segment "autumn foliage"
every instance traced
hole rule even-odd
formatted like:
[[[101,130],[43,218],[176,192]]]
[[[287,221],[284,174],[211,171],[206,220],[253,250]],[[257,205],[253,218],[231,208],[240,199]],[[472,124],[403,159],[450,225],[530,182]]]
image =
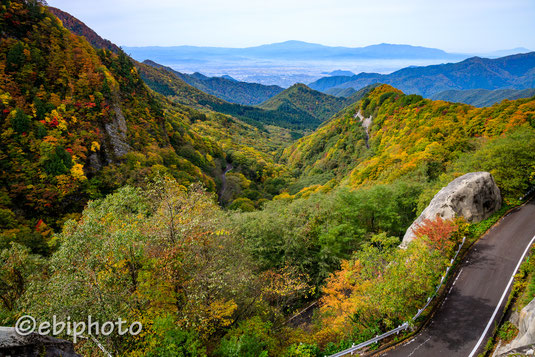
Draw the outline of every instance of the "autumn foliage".
[[[424,240],[425,243],[432,249],[437,250],[445,254],[449,254],[455,243],[451,238],[453,233],[457,231],[458,225],[452,220],[444,220],[441,216],[437,215],[435,220],[425,219],[418,226],[414,231],[416,237]]]
[[[407,95],[388,85],[380,85],[360,101],[348,107],[314,132],[284,149],[281,159],[301,175],[300,180],[315,190],[327,190],[342,183],[357,187],[380,183],[387,183],[400,179],[417,177],[421,180],[435,181],[461,156],[472,152],[487,141],[512,133],[516,128],[534,126],[535,100],[531,98],[510,101],[506,100],[487,108],[477,108],[464,104],[430,100],[417,95]],[[368,130],[369,138],[366,143],[366,133],[358,114],[365,118],[372,117],[372,123]]]
[[[100,341],[116,356],[311,356],[326,355],[389,330],[410,319],[427,300],[448,265],[462,222],[442,219],[424,220],[415,231],[417,238],[405,249],[397,249],[402,235],[439,189],[463,172],[484,170],[492,173],[507,203],[514,202],[535,182],[535,98],[506,101],[487,108],[429,100],[417,95],[406,95],[389,85],[379,85],[310,134],[296,141],[299,133],[291,130],[316,127],[306,120],[314,112],[323,119],[340,106],[332,98],[303,95],[304,86],[295,86],[290,99],[302,109],[291,119],[288,103],[266,110],[227,103],[186,84],[174,72],[137,63],[118,48],[96,49],[82,37],[73,34],[38,1],[3,0],[0,11],[0,325],[11,325],[25,312],[45,321],[56,315],[83,322],[88,315],[100,321],[123,319],[143,322],[143,333],[136,337],[109,335]],[[101,352],[88,340],[75,347],[86,356]],[[107,47],[94,32],[86,32],[94,45]],[[362,118],[371,118],[371,126],[364,128]]]

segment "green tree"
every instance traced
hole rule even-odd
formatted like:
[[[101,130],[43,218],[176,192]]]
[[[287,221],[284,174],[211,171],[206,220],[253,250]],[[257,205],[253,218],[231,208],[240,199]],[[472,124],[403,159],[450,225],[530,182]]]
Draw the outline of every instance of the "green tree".
[[[65,174],[69,172],[73,165],[72,159],[71,155],[67,152],[63,146],[57,146],[52,154],[45,160],[44,165],[45,171],[50,175],[56,176],[61,174]]]
[[[502,194],[506,202],[513,203],[518,202],[519,198],[523,197],[529,187],[535,184],[535,129],[528,126],[522,126],[502,136],[490,140],[472,154],[468,154],[463,157],[455,164],[458,171],[466,172],[475,171],[489,171],[493,176],[501,190]]]
[[[18,69],[23,64],[25,59],[24,52],[24,44],[18,40],[9,50],[6,57],[6,69],[9,71],[14,71]]]
[[[146,334],[143,343],[145,346],[140,353],[135,352],[133,356],[140,355],[152,357],[201,357],[206,356],[206,350],[196,333],[192,331],[184,330],[177,326],[177,323],[172,315],[164,315],[155,319],[154,323],[150,326],[150,330]]]
[[[42,257],[31,254],[29,249],[16,243],[11,243],[10,248],[0,250],[0,323],[5,324],[15,322],[12,320],[18,311],[19,305],[19,299],[22,297],[30,283],[41,277],[45,263]]]
[[[31,122],[29,117],[20,109],[16,109],[14,114],[11,119],[11,123],[12,127],[15,132],[20,133],[28,132]]]

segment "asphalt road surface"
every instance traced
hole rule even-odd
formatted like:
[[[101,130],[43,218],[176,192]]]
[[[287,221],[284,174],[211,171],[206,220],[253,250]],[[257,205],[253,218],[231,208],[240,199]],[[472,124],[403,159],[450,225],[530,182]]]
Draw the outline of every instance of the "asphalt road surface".
[[[501,316],[510,291],[509,284],[518,264],[535,234],[535,204],[533,200],[522,207],[516,209],[507,216],[485,236],[475,243],[462,262],[454,283],[443,302],[434,315],[429,325],[411,340],[380,355],[389,357],[398,356],[424,357],[447,356],[475,356],[482,351],[497,321]]]

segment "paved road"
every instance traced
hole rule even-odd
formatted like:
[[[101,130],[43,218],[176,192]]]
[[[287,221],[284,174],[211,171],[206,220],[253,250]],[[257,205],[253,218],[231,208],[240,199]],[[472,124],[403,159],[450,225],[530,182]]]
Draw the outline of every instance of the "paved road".
[[[428,357],[449,356],[475,356],[482,351],[494,326],[494,321],[501,316],[510,288],[506,293],[505,298],[499,303],[520,259],[529,243],[535,235],[535,201],[531,202],[522,207],[518,208],[507,216],[484,237],[477,242],[463,261],[454,284],[429,325],[413,339],[402,345],[380,355],[391,357],[397,356]],[[484,332],[499,304],[500,306],[486,334]],[[481,340],[479,347],[474,351],[479,340]]]
[[[225,197],[226,199],[225,194],[227,190],[227,179],[226,174],[233,169],[233,166],[229,163],[227,163],[225,170],[222,172],[221,177],[221,187],[218,193],[219,201],[220,203]]]

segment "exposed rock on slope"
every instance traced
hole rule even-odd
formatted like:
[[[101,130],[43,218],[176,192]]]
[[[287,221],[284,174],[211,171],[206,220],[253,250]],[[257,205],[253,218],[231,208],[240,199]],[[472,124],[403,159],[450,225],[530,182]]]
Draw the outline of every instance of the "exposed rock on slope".
[[[497,349],[495,356],[506,356],[518,353],[523,354],[528,350],[533,350],[533,345],[535,345],[535,299],[534,299],[521,310],[520,314],[516,315],[512,321],[519,329],[517,337],[507,345],[504,346]]]
[[[360,109],[355,116],[355,118],[359,118],[362,124],[362,125],[366,132],[366,147],[369,148],[369,133],[370,127],[372,123],[372,116],[365,118],[362,114]]]
[[[0,327],[0,356],[43,356],[50,357],[54,356],[73,357],[79,357],[80,355],[76,354],[72,343],[68,341],[63,340],[47,336],[43,336],[36,333],[32,333],[26,336],[18,335],[13,327]]]
[[[414,230],[426,219],[434,220],[438,214],[442,219],[451,219],[459,216],[463,217],[469,222],[477,223],[487,218],[501,207],[502,198],[499,190],[491,174],[487,172],[473,172],[462,176],[454,180],[445,187],[434,196],[429,205],[413,223],[406,232],[401,245],[406,247],[414,238]]]

